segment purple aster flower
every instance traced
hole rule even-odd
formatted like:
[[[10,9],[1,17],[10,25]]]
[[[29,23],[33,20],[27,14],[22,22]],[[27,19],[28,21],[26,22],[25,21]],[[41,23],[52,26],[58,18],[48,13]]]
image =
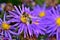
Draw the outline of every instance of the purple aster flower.
[[[52,23],[48,21],[47,18],[49,16],[50,16],[48,11],[50,8],[51,7],[47,8],[46,9],[46,4],[45,2],[42,6],[36,5],[37,6],[33,7],[33,11],[31,13],[32,16],[36,16],[40,18],[41,18],[45,25],[46,26],[50,24],[48,23]]]
[[[52,23],[49,23],[48,28],[46,32],[51,34],[48,35],[50,36],[56,34],[57,40],[59,40],[58,37],[59,33],[58,35],[60,28],[60,15],[58,10],[57,10],[53,7],[48,11],[50,16],[47,17],[47,19]]]
[[[37,5],[34,7],[33,8],[32,14],[33,13],[35,13],[31,15],[35,16],[42,17],[45,17],[46,13],[46,3],[45,3],[41,6]]]
[[[22,5],[22,10],[21,7],[19,6],[19,9],[16,6],[14,6],[15,7],[15,11],[9,11],[9,15],[7,17],[14,17],[13,18],[9,20],[9,22],[17,22],[17,24],[18,26],[17,26],[20,29],[18,30],[18,34],[21,34],[22,32],[24,32],[24,38],[26,38],[26,35],[29,34],[30,37],[33,36],[33,34],[35,34],[37,38],[40,33],[41,35],[45,35],[45,32],[46,30],[45,30],[45,27],[44,28],[45,25],[41,19],[42,19],[36,16],[36,17],[35,16],[32,16],[32,13],[31,13],[30,8],[26,8],[26,7],[24,7],[24,5]],[[34,12],[33,14],[36,13]],[[19,10],[21,10],[19,11]],[[15,25],[16,26],[16,25]]]
[[[6,21],[6,12],[4,15],[3,21],[0,17],[0,38],[2,36],[6,39],[12,40],[11,34],[15,35],[19,35],[11,30],[15,30],[15,27],[8,24],[11,24],[7,22],[9,21]]]

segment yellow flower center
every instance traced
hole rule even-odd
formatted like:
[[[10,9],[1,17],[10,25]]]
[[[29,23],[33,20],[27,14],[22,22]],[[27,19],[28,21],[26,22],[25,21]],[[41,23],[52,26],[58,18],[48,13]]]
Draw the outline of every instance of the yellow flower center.
[[[39,17],[44,17],[45,16],[45,12],[40,12],[39,15]]]
[[[21,21],[22,22],[26,24],[28,23],[31,24],[32,22],[31,17],[32,16],[24,12],[21,17],[20,19]]]
[[[60,26],[60,17],[56,19],[56,23],[59,27]]]
[[[27,18],[23,16],[22,15],[21,20],[24,24],[25,23],[27,22]]]
[[[4,30],[8,30],[10,27],[11,26],[4,22],[2,23],[2,27]]]

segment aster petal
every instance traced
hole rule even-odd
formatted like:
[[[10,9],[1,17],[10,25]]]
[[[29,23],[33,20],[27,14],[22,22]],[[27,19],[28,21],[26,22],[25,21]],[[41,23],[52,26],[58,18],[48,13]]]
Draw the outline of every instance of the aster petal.
[[[24,26],[25,25],[21,24],[19,26],[18,34],[22,33],[24,28]]]
[[[11,27],[10,30],[16,30],[16,28],[15,27]]]
[[[19,10],[21,10],[21,6],[19,4],[18,8],[19,6]]]
[[[53,28],[53,29],[49,35],[49,36],[53,35],[57,28]]]
[[[18,35],[18,33],[12,32],[10,29],[9,32],[10,33],[14,35]]]
[[[43,10],[47,9],[46,8],[46,3],[44,3],[43,6]]]
[[[57,6],[60,7],[60,4]]]
[[[36,28],[36,25],[32,24],[32,29],[34,29],[33,32]]]
[[[4,35],[2,30],[1,36],[2,35]]]
[[[56,8],[60,13],[60,4],[59,5],[58,4]]]
[[[10,30],[13,30],[11,29],[16,30],[15,26],[10,26]]]
[[[52,22],[49,20],[47,20],[43,19],[45,20],[40,20],[39,24],[40,22],[41,26],[42,24],[45,25],[49,25],[54,23],[52,20]]]
[[[8,35],[6,31],[5,32],[5,37],[8,37]]]
[[[0,17],[0,22],[2,22],[2,19]]]
[[[11,19],[7,21],[8,25],[10,22],[21,22],[19,20],[15,19]]]
[[[22,4],[22,12],[24,12],[25,8],[24,9],[24,4]]]
[[[30,8],[25,7],[25,13],[26,11],[29,15],[30,13]]]
[[[34,7],[32,13],[31,11],[31,15],[35,16],[39,16],[38,15],[41,11],[41,7],[38,5]],[[37,12],[37,10],[38,10],[38,11]]]
[[[47,33],[48,33],[52,32],[52,28],[51,30],[47,30],[46,34]]]
[[[28,35],[27,31],[27,27],[24,27],[24,37],[25,39],[27,34]]]
[[[48,12],[50,15],[55,17],[53,13],[52,13],[50,9]]]
[[[55,11],[54,7],[52,7],[52,12],[53,10],[54,15],[56,15],[56,9]]]
[[[21,13],[18,15],[22,16],[20,15],[25,11],[21,9],[21,6],[18,6]]]
[[[37,25],[37,29],[38,28],[41,30],[46,31],[45,26],[47,25]]]
[[[5,11],[3,21],[6,22],[6,13]]]
[[[12,40],[12,38],[9,32],[8,31],[9,40]]]
[[[16,26],[20,24],[18,23],[15,24],[15,25],[12,26]]]
[[[58,10],[56,10],[56,14],[59,16],[60,15]]]
[[[48,29],[55,28],[53,27],[57,25],[53,24],[48,26],[51,26],[49,27],[48,28]]]
[[[9,11],[9,14],[13,15],[15,18],[18,18],[19,16],[13,12],[11,11]]]
[[[14,7],[19,15],[20,15],[20,13],[19,9],[15,6]]]
[[[54,27],[57,25],[53,26],[50,30],[51,30],[51,33],[48,35],[50,36],[54,34],[54,33],[57,29],[57,27]]]
[[[56,34],[56,40],[60,40],[59,36],[58,38],[59,35],[57,31]]]
[[[24,30],[24,38],[26,38],[26,32]]]
[[[34,33],[38,39],[39,32],[38,34],[36,30],[35,29]]]
[[[51,11],[51,9],[46,11],[46,16],[52,16],[53,15]]]
[[[12,15],[8,15],[5,17],[15,17]]]
[[[39,30],[40,34],[45,35],[45,32],[41,30]]]
[[[30,36],[32,36],[32,32],[33,34],[31,27],[31,25],[28,25],[28,31]]]
[[[42,34],[46,34],[35,25],[32,26],[33,29],[31,29],[35,32],[34,33],[40,34],[38,33]]]
[[[0,34],[2,34],[2,30],[1,32],[2,29],[0,27]]]
[[[0,26],[2,23],[2,21],[0,17]]]
[[[57,30],[56,34],[56,38],[59,40],[60,38],[60,27],[58,27]]]

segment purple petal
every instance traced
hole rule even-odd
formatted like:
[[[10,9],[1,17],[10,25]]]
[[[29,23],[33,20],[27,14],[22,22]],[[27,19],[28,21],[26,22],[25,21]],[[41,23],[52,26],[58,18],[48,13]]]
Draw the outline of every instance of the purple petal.
[[[53,10],[54,15],[56,15],[56,9],[55,11],[54,7],[52,7],[52,12]]]
[[[48,28],[48,29],[55,28],[53,27],[57,25],[53,24],[48,26],[51,26],[49,27]]]
[[[54,16],[54,15],[51,11],[50,9],[47,14],[52,16]],[[48,14],[48,13],[49,13],[50,14]]]
[[[40,34],[45,35],[45,32],[41,30],[39,30]]]
[[[10,26],[10,31],[11,29],[15,30],[17,29],[13,26]]]
[[[56,17],[58,15],[59,16],[60,15],[58,10],[56,10]]]
[[[3,30],[1,34],[4,35]]]
[[[12,26],[16,26],[20,24],[18,23],[17,23]]]
[[[25,39],[27,34],[28,35],[27,31],[27,27],[24,27],[24,37]]]
[[[0,17],[0,21],[2,24],[2,19]]]
[[[10,33],[14,35],[18,35],[18,33],[12,32],[10,29],[9,32]]]
[[[9,40],[12,40],[12,38],[9,32],[8,31]]]
[[[21,10],[21,6],[19,4],[18,8],[19,6],[19,10]]]
[[[56,30],[56,28],[54,28],[49,35],[49,36],[53,35]]]
[[[10,14],[12,15],[16,18],[20,17],[15,13],[11,11],[9,11],[9,15]]]
[[[18,34],[22,33],[25,26],[23,25],[25,24],[20,24],[19,27]]]
[[[27,35],[25,31],[24,32],[24,38],[26,38],[26,34]]]
[[[56,35],[57,39],[60,40],[60,31],[60,27],[58,27],[59,30],[57,30]]]
[[[6,13],[5,11],[3,21],[6,22]]]
[[[8,37],[8,35],[6,31],[5,32],[5,37]]]
[[[49,33],[53,31],[51,30],[47,30],[46,34],[47,33]]]
[[[56,40],[60,40],[59,36],[60,36],[57,31],[56,34]]]
[[[30,36],[32,36],[33,32],[32,34],[32,30],[31,27],[32,29],[31,25],[28,25],[28,31]]]
[[[24,12],[25,11],[24,4],[22,4],[22,10],[20,11]]]
[[[40,30],[46,31],[45,26],[47,25],[39,25],[41,24],[37,25],[37,28],[42,29]]]
[[[13,15],[8,15],[5,17],[13,17]]]
[[[20,12],[16,6],[14,6],[14,7],[19,15],[20,15]]]
[[[21,22],[17,19],[11,19],[7,21],[8,24],[12,22]]]
[[[38,39],[39,33],[35,32],[34,33]]]
[[[43,6],[43,10],[47,9],[46,8],[46,3],[44,3]]]

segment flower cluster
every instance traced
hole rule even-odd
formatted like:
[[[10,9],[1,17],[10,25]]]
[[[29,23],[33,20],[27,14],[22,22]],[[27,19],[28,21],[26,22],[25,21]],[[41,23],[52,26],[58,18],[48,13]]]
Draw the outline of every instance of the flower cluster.
[[[60,24],[60,13],[59,15],[60,11],[58,8],[60,7],[59,5],[54,8],[55,7],[47,8],[45,3],[44,2],[43,6],[41,6],[37,5],[33,7],[33,10],[30,10],[30,7],[25,7],[23,3],[21,8],[21,6],[16,7],[18,6],[14,6],[14,10],[10,11],[8,11],[8,15],[5,11],[3,19],[0,18],[0,33],[1,35],[0,36],[3,36],[5,39],[4,40],[7,38],[7,39],[12,40],[12,37],[10,36],[14,35],[17,35],[18,36],[22,34],[23,33],[24,34],[24,38],[28,37],[27,36],[31,37],[35,35],[37,37],[40,35],[50,34],[47,36],[51,37],[50,36],[56,35],[57,39],[58,40],[59,40],[59,36]],[[15,31],[12,30],[17,30],[17,32]],[[12,25],[11,26],[11,24],[12,24]],[[11,34],[12,34],[12,35],[11,35]]]

